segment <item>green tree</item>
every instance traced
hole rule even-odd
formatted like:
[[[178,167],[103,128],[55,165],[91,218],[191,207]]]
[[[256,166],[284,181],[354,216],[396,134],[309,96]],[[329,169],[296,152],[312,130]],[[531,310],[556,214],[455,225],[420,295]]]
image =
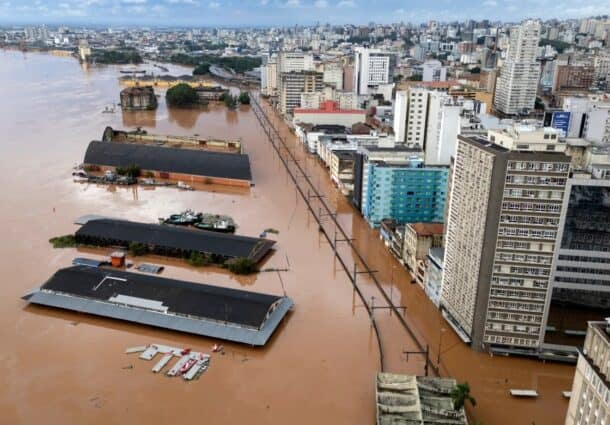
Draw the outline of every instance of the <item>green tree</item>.
[[[138,256],[145,255],[147,254],[149,250],[147,245],[142,243],[136,242],[131,242],[129,245],[129,252],[134,256]]]
[[[210,73],[210,64],[208,63],[204,63],[197,65],[193,71],[193,75],[206,75]]]
[[[249,105],[250,103],[250,96],[248,92],[241,92],[238,98],[239,103],[240,103],[244,105]]]
[[[236,258],[225,261],[224,266],[232,272],[236,274],[245,275],[254,273],[258,271],[258,268],[255,262],[249,258],[243,257],[239,258]]]
[[[461,410],[464,406],[467,400],[471,403],[473,407],[476,406],[476,401],[470,394],[470,388],[468,383],[464,381],[464,383],[456,385],[453,389],[450,394],[453,404],[454,410]]]
[[[226,106],[231,109],[233,109],[236,107],[237,103],[237,98],[229,93],[226,93],[223,97],[223,99],[222,99],[225,105]]]
[[[181,83],[174,86],[167,90],[166,95],[166,101],[169,106],[178,107],[191,107],[195,106],[199,104],[199,97],[197,93],[194,88],[189,85],[185,83]]]

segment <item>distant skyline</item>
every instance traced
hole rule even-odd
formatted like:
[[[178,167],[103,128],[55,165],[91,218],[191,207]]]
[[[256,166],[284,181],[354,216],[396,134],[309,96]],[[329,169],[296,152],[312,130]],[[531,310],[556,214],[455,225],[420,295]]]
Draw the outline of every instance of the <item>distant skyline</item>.
[[[195,27],[216,26],[268,26],[309,25],[317,22],[335,24],[363,24],[372,21],[379,23],[404,22],[420,23],[433,19],[445,22],[470,19],[480,20],[484,19],[508,21],[518,21],[524,18],[558,19],[579,18],[601,15],[610,15],[610,0],[590,0],[586,2],[575,0],[471,0],[438,0],[434,2],[423,0],[267,0],[59,0],[0,0],[0,24],[46,23],[51,24],[142,25],[155,26],[191,26]]]

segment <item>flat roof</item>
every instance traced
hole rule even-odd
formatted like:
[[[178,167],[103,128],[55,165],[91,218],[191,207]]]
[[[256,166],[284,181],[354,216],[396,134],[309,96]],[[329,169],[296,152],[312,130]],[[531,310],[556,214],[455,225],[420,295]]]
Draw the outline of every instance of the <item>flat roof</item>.
[[[117,167],[127,167],[135,164],[145,170],[152,170],[164,172],[251,181],[252,177],[248,155],[243,154],[163,147],[153,145],[130,143],[119,143],[92,141],[88,146],[83,163],[90,164]]]
[[[225,257],[238,258],[245,257],[258,262],[270,251],[275,242],[269,239],[249,237],[169,225],[164,225],[148,223],[142,223],[115,219],[99,219],[87,221],[75,234],[76,238],[96,238],[120,241],[125,243],[136,242],[161,247],[219,255]]]
[[[293,303],[289,297],[265,294],[121,271],[83,266],[75,266],[59,270],[37,290],[23,297],[31,303],[61,308],[129,321],[158,327],[255,345],[264,345]]]

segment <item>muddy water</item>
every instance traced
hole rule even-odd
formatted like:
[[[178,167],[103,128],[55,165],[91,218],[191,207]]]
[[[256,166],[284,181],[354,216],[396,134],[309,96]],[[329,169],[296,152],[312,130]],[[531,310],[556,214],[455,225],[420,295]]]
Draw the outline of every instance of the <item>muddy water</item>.
[[[0,167],[7,182],[0,217],[3,238],[0,242],[0,342],[0,411],[7,423],[124,423],[135,420],[156,423],[194,420],[232,424],[304,423],[374,423],[373,377],[380,365],[378,346],[366,312],[301,199],[249,108],[230,111],[219,105],[200,111],[168,111],[162,98],[156,112],[101,114],[104,107],[118,101],[118,67],[82,69],[73,59],[0,51],[0,129]],[[180,261],[153,257],[143,260],[166,266],[164,276],[291,296],[297,305],[266,348],[254,349],[226,343],[227,355],[213,357],[210,370],[197,382],[187,384],[150,373],[151,364],[122,353],[127,346],[158,342],[205,351],[216,341],[25,304],[19,297],[42,282],[57,268],[67,266],[76,255],[99,257],[107,253],[102,250],[53,250],[46,241],[50,237],[74,231],[73,218],[89,212],[147,221],[186,208],[230,214],[237,220],[241,234],[255,235],[268,226],[279,230],[277,250],[264,267],[290,268],[288,272],[236,278],[214,268],[192,269]],[[471,415],[487,424],[561,424],[567,405],[559,392],[570,388],[573,367],[508,358],[494,358],[473,352],[460,342],[419,288],[408,284],[410,277],[392,258],[372,230],[334,190],[324,170],[310,157],[307,170],[337,212],[343,227],[348,230],[396,304],[407,306],[406,317],[420,341],[429,344],[435,364],[440,346],[441,372],[469,382],[478,403]],[[153,132],[230,138],[241,137],[250,156],[256,186],[245,192],[212,187],[205,191],[181,192],[168,188],[138,189],[75,184],[71,180],[70,167],[82,160],[88,141],[99,138],[105,125],[122,128],[141,126]],[[422,356],[401,354],[417,347],[386,309],[374,312],[379,326],[386,370],[422,374]],[[536,388],[542,397],[535,401],[510,400],[508,388]],[[358,281],[367,297],[375,297],[375,305],[383,305],[380,294],[363,274]],[[173,74],[189,72],[174,66]],[[349,250],[341,248],[342,255],[351,256]],[[306,158],[298,145],[296,153]]]
[[[352,288],[344,274],[336,270],[330,248],[321,242],[312,218],[307,215],[278,159],[274,156],[249,108],[229,112],[220,105],[201,111],[168,111],[162,99],[156,113],[102,114],[104,107],[118,101],[118,67],[84,70],[74,59],[0,51],[0,166],[5,180],[3,201],[0,210],[0,269],[2,273],[0,288],[0,423],[94,424],[215,422],[224,424],[317,423],[353,424],[374,422],[373,379],[379,364],[379,353],[365,310],[354,307]],[[150,373],[151,363],[123,354],[126,347],[156,342],[206,351],[217,341],[25,304],[19,297],[45,281],[57,268],[68,266],[75,256],[102,257],[104,250],[53,250],[47,241],[50,237],[75,231],[73,220],[79,215],[91,213],[155,222],[158,217],[187,208],[233,215],[244,235],[257,235],[266,227],[278,228],[277,250],[264,267],[289,268],[288,273],[262,273],[254,277],[236,278],[214,268],[193,269],[178,261],[155,257],[136,260],[166,265],[164,276],[276,294],[288,293],[297,305],[263,350],[225,343],[226,356],[214,355],[208,372],[198,381],[189,384]],[[71,167],[82,160],[88,141],[98,139],[107,124],[117,128],[140,126],[159,133],[241,138],[250,157],[256,186],[246,191],[210,187],[208,191],[181,192],[171,188],[139,189],[76,184],[70,178]]]

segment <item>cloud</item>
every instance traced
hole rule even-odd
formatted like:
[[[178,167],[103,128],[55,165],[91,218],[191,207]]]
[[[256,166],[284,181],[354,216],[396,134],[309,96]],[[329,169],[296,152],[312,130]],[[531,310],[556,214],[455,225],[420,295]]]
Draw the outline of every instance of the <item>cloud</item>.
[[[337,5],[338,8],[348,7],[352,8],[356,6],[355,1],[351,0],[341,0]]]
[[[120,1],[124,4],[143,4],[147,3],[147,0],[122,0]]]
[[[328,1],[326,0],[317,0],[314,2],[314,6],[317,8],[324,8],[328,7]]]
[[[219,2],[213,1],[208,4],[208,8],[213,9],[217,9],[221,7],[221,4]]]
[[[497,1],[495,0],[487,0],[483,1],[482,5],[486,7],[496,7],[497,5]]]

